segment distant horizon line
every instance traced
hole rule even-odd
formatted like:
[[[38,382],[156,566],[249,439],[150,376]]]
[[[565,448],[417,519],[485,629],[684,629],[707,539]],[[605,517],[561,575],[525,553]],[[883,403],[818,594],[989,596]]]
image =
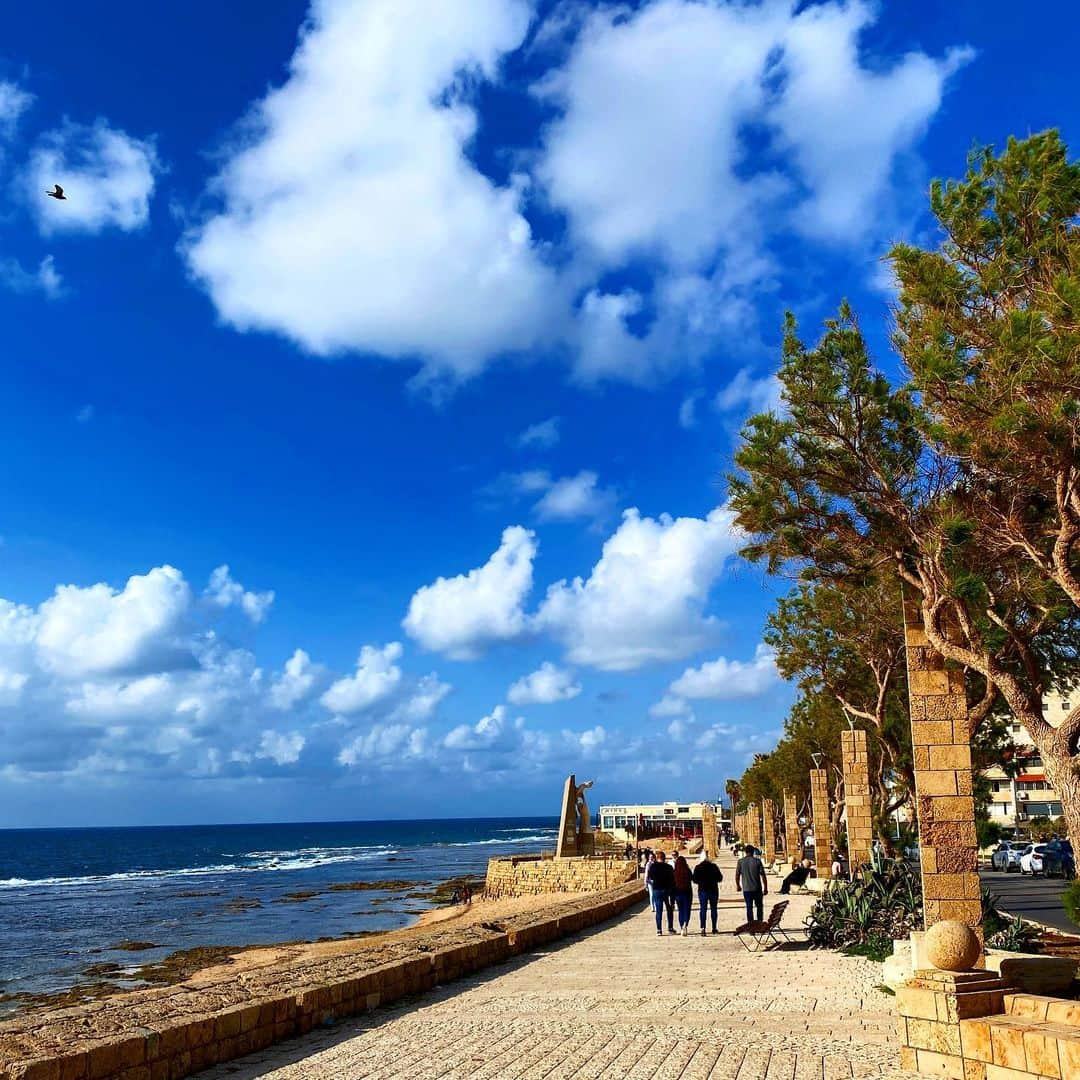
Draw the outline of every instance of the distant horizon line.
[[[525,814],[431,817],[409,818],[405,817],[370,819],[341,819],[274,821],[174,823],[163,824],[89,825],[46,825],[0,826],[0,833],[17,832],[119,830],[135,829],[245,828],[258,827],[320,825],[364,825],[430,822],[496,821],[550,819],[558,822],[559,813],[549,814]]]

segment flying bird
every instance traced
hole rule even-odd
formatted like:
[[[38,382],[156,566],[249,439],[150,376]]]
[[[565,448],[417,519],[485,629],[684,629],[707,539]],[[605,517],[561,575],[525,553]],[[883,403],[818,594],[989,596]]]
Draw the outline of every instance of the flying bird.
[[[58,200],[64,200],[67,198],[62,187],[58,184],[54,184],[54,191],[47,191],[45,194]]]

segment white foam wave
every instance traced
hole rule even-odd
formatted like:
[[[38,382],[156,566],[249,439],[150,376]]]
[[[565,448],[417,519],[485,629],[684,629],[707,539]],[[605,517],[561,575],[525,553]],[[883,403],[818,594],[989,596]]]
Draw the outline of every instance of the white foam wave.
[[[555,838],[556,832],[552,832],[539,834],[537,833],[513,838],[501,837],[490,838],[481,840],[462,842],[447,842],[437,846],[448,847],[465,847],[549,842]]]
[[[0,889],[36,887],[55,887],[95,885],[136,880],[165,880],[176,878],[203,877],[242,873],[291,871],[309,869],[325,865],[372,861],[395,853],[396,849],[387,844],[375,847],[347,848],[313,848],[291,851],[246,853],[238,857],[252,862],[218,864],[182,868],[133,870],[109,874],[32,879],[18,878],[0,879]]]

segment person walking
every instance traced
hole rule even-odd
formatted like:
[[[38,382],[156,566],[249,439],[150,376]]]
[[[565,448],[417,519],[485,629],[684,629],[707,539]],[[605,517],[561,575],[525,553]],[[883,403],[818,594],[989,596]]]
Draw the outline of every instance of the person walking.
[[[687,936],[692,899],[692,873],[686,860],[681,853],[676,853],[673,868],[674,886],[674,900],[678,910],[679,925],[682,936]]]
[[[655,861],[654,854],[650,852],[645,862],[643,874],[650,906],[652,906],[653,894],[653,888],[649,872]]]
[[[746,908],[747,922],[763,922],[763,899],[769,889],[765,869],[754,847],[747,845],[745,854],[738,862],[736,868],[736,889],[742,891]]]
[[[694,869],[692,878],[697,887],[700,921],[700,936],[706,936],[707,912],[711,912],[712,934],[718,934],[717,920],[718,916],[719,887],[724,878],[718,865],[710,859],[707,853],[703,853],[702,858]]]
[[[646,873],[646,883],[649,889],[651,902],[654,910],[657,930],[657,936],[662,936],[662,921],[665,908],[667,908],[669,933],[674,933],[669,899],[675,887],[675,880],[672,868],[666,861],[663,850],[657,852]]]

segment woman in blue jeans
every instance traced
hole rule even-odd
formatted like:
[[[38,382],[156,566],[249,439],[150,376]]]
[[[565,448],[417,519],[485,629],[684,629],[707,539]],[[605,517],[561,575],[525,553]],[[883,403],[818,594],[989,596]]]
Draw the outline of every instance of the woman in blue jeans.
[[[657,935],[662,937],[662,922],[664,910],[670,902],[670,898],[675,886],[675,879],[672,867],[667,863],[664,851],[657,851],[655,855],[655,860],[649,867],[646,874],[646,883],[650,890],[652,905],[655,912]],[[669,932],[674,932],[671,922],[671,911],[668,907]]]
[[[682,935],[687,936],[692,900],[692,875],[686,859],[680,853],[675,855],[674,864],[672,868],[674,880],[674,899],[678,912],[679,928]]]

